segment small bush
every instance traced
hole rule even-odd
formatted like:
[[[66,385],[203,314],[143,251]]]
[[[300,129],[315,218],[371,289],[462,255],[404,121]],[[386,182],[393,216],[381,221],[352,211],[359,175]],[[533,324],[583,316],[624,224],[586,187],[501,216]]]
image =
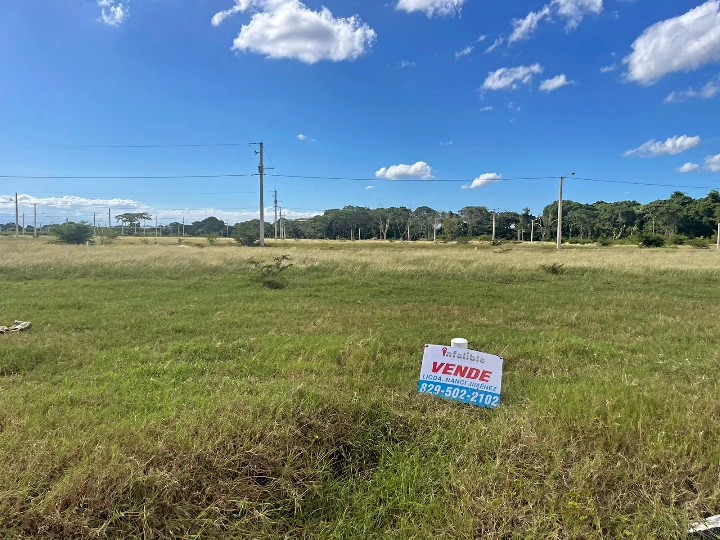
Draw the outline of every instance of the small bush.
[[[613,241],[611,239],[607,238],[602,238],[598,239],[597,244],[602,247],[608,247],[613,245]]]
[[[639,237],[639,246],[646,248],[659,248],[665,246],[665,238],[660,235],[643,235]]]
[[[234,238],[236,242],[240,245],[244,247],[253,247],[259,245],[259,233],[254,232],[246,230],[239,231]]]
[[[287,255],[282,255],[273,258],[272,262],[266,263],[254,260],[249,261],[251,267],[255,272],[258,279],[264,287],[272,289],[283,289],[288,285],[283,275],[286,270],[293,266],[290,262],[291,258]]]
[[[671,236],[668,239],[668,244],[673,245],[683,245],[687,243],[688,243],[688,236],[676,234]]]
[[[700,238],[692,238],[694,239],[689,239],[686,243],[690,246],[700,249],[709,249],[710,246],[708,241],[706,239]]]
[[[218,239],[218,235],[213,233],[212,233],[207,236],[207,240],[209,244],[209,245],[214,246],[217,244]]]
[[[544,271],[549,274],[556,275],[560,275],[565,273],[565,269],[563,264],[559,263],[553,263],[549,264],[543,264],[539,267]]]
[[[66,223],[53,229],[52,234],[57,237],[56,241],[59,243],[80,245],[90,241],[93,239],[93,228],[91,225],[84,223]]]
[[[101,245],[111,245],[118,236],[118,232],[114,229],[109,227],[101,227],[96,230],[96,235],[97,239]]]

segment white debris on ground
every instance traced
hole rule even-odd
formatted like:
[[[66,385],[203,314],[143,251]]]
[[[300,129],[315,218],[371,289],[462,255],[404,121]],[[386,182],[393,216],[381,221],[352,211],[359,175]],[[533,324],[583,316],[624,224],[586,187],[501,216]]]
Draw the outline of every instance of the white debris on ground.
[[[693,538],[705,538],[709,539],[714,538],[720,538],[720,515],[717,515],[692,525],[688,533]]]
[[[19,332],[27,330],[33,325],[29,322],[15,321],[14,325],[9,327],[5,326],[0,326],[0,334]]]

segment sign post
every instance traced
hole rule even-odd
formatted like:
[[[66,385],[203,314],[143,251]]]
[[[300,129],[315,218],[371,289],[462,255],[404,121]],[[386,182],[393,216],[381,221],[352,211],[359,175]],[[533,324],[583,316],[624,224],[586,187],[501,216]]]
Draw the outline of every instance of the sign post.
[[[425,347],[418,390],[422,394],[428,394],[452,401],[456,401],[481,407],[494,409],[500,405],[503,362],[501,357],[461,347],[425,344]]]

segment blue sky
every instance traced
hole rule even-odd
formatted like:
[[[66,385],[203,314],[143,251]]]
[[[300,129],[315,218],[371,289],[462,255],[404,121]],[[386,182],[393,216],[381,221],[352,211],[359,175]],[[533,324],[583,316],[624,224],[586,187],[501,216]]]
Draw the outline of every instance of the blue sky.
[[[538,212],[557,197],[557,180],[513,180],[526,177],[556,177],[575,170],[579,178],[720,187],[720,137],[717,132],[720,95],[720,0],[392,0],[384,2],[289,0],[5,0],[0,7],[0,174],[12,176],[137,176],[251,174],[257,171],[257,159],[247,142],[265,141],[274,174],[375,179],[362,181],[267,177],[266,192],[276,188],[291,216],[343,205],[431,207],[453,211],[469,205]],[[258,204],[258,178],[186,179],[182,180],[0,179],[0,214],[9,214],[16,190],[26,211],[37,201],[45,216],[90,216],[108,206],[148,209],[168,222],[183,214],[191,219],[211,213],[231,222],[252,217]],[[633,199],[643,202],[668,196],[675,188],[592,182],[569,180],[565,197],[584,202]],[[231,146],[141,148],[75,148],[71,146],[204,144],[237,143]],[[709,189],[680,188],[692,196],[703,196]],[[427,178],[417,182],[396,181],[410,178]]]

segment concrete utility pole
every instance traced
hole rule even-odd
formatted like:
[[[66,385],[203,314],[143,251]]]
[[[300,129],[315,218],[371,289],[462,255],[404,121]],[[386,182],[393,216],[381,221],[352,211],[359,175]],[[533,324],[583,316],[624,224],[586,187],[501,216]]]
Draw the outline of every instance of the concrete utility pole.
[[[25,212],[23,212],[22,215],[22,234],[24,237],[25,233],[25,228],[26,230],[25,223]]]
[[[185,237],[185,219],[183,216],[182,221],[182,236]]]
[[[259,239],[260,247],[265,247],[265,234],[264,230],[265,226],[264,207],[264,175],[265,171],[264,162],[264,142],[259,143],[260,148],[259,152],[259,166],[258,166],[260,181],[260,204],[259,227]]]
[[[37,229],[37,203],[35,203],[33,204],[34,208],[34,235],[32,236],[36,237],[38,236]]]
[[[16,237],[20,236],[19,235],[19,210],[18,195],[16,191],[15,196],[15,227]]]
[[[156,243],[157,245],[158,233],[158,217],[156,214],[156,236]]]
[[[493,211],[492,232],[492,241],[494,242],[496,239],[496,213],[497,212]]]
[[[534,235],[535,221],[537,220],[531,220],[531,236],[530,243],[533,243],[534,241]]]
[[[110,229],[112,228],[111,221],[111,210],[109,207],[108,212],[108,229]]]
[[[275,215],[274,222],[274,236],[276,242],[278,239],[278,201],[277,190],[275,190],[274,193],[274,211]]]
[[[562,217],[563,197],[564,181],[567,176],[560,176],[560,188],[558,204],[558,213],[557,236],[557,251],[561,250],[562,236]],[[570,175],[574,176],[575,172],[570,173]]]

